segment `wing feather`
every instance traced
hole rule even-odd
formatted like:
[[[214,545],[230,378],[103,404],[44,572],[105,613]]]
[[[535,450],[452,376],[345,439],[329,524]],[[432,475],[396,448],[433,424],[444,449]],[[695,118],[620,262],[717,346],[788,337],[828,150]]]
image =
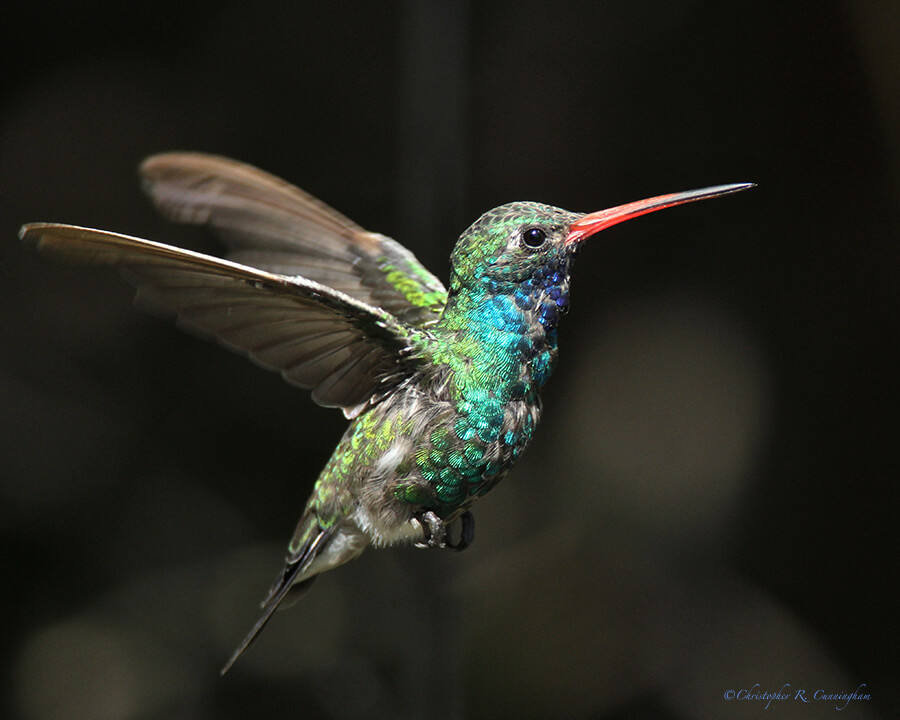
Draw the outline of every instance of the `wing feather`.
[[[227,347],[243,353],[265,367],[280,371],[288,382],[313,391],[313,398],[323,406],[342,407],[349,418],[354,416],[416,370],[419,362],[415,344],[423,332],[402,322],[389,313],[312,280],[276,274],[202,254],[120,234],[60,224],[39,223],[23,226],[19,236],[42,253],[66,262],[117,266],[137,290],[135,301],[154,310],[176,314],[179,325],[214,338]]]
[[[301,276],[333,288],[367,304],[380,307],[407,324],[426,327],[437,320],[446,302],[446,288],[407,249],[385,236],[368,232],[352,221],[295,186],[254,167],[226,158],[207,154],[175,152],[151,156],[140,166],[144,187],[159,210],[172,221],[209,225],[229,245],[229,259],[241,264],[281,275]]]

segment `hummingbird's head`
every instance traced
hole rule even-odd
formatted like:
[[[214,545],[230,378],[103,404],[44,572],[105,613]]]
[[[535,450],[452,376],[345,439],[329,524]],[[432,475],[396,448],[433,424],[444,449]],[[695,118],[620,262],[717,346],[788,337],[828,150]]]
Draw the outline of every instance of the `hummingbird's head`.
[[[515,202],[497,207],[485,213],[461,235],[451,257],[451,294],[465,286],[470,289],[485,288],[502,291],[514,290],[517,286],[534,279],[549,268],[568,275],[569,261],[578,245],[566,243],[571,226],[582,215],[544,204],[529,202]]]

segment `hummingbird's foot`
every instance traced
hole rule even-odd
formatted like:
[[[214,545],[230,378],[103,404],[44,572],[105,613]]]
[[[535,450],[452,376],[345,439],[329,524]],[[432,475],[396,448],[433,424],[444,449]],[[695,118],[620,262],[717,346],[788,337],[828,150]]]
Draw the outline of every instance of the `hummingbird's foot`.
[[[473,514],[469,511],[465,511],[460,517],[461,526],[459,539],[454,543],[448,539],[446,542],[446,547],[456,551],[461,551],[470,546],[474,539],[475,523]]]
[[[426,511],[428,512],[416,514],[414,518],[419,524],[423,531],[424,541],[415,543],[415,547],[420,548],[441,548],[446,547],[446,527],[444,521],[432,511]]]

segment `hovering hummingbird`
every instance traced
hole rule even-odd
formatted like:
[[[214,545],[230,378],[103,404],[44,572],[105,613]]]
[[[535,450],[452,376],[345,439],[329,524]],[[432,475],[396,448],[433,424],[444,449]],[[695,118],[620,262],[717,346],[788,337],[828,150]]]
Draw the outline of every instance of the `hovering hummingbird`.
[[[534,202],[514,202],[489,210],[462,233],[452,253],[448,289],[405,248],[386,236],[369,232],[296,187],[247,164],[199,153],[168,153],[149,157],[140,167],[144,188],[162,213],[176,222],[211,226],[229,247],[226,260],[113,232],[52,223],[23,225],[19,237],[43,254],[66,262],[116,266],[137,289],[137,303],[176,315],[179,325],[209,337],[282,374],[289,383],[311,390],[317,404],[341,408],[351,423],[316,482],[287,550],[285,566],[262,603],[263,613],[221,671],[225,673],[256,637],[285,598],[309,587],[319,574],[355,558],[369,545],[379,547],[411,542],[420,547],[463,549],[474,539],[474,521],[469,508],[507,473],[530,442],[542,410],[539,395],[557,360],[557,323],[569,306],[570,270],[584,240],[607,227],[654,211],[750,188],[749,182],[659,196],[585,215]],[[448,530],[459,519],[460,530],[455,541]]]

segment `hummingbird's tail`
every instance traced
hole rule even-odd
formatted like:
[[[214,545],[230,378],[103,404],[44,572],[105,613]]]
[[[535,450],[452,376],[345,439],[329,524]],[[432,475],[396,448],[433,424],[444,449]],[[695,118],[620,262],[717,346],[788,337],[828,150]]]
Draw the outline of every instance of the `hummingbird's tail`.
[[[289,561],[283,570],[279,580],[272,587],[268,595],[262,603],[263,613],[239,645],[220,672],[224,676],[235,662],[249,647],[268,622],[275,611],[293,589],[301,585],[309,585],[315,579],[316,575],[294,584],[309,568],[332,535],[334,527],[325,530],[320,528],[317,534],[306,546],[301,555],[294,560]]]

